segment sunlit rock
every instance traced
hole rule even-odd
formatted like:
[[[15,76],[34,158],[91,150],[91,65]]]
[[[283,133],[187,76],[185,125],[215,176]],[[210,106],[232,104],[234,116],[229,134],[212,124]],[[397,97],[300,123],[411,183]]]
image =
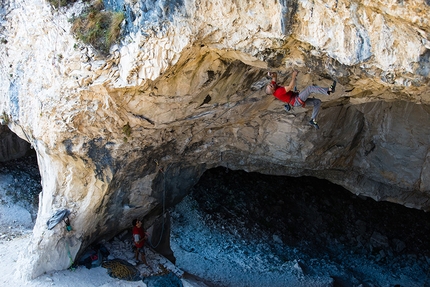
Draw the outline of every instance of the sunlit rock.
[[[278,175],[309,175],[327,179],[345,187],[352,192],[429,211],[430,132],[429,53],[429,1],[402,2],[396,1],[338,1],[331,3],[320,1],[143,1],[105,1],[106,9],[124,11],[126,18],[122,27],[123,38],[106,57],[75,39],[71,33],[70,19],[81,12],[86,3],[79,2],[59,10],[42,0],[6,1],[0,11],[0,119],[17,135],[30,143],[37,153],[43,188],[32,243],[21,260],[26,277],[35,277],[45,272],[68,268],[71,261],[91,243],[110,238],[130,225],[132,218],[144,216],[148,226],[164,211],[181,200],[206,169],[217,166]],[[283,104],[264,92],[267,70],[278,70],[280,84],[289,84],[292,67],[300,71],[297,86],[299,90],[313,84],[327,86],[336,78],[338,82],[336,94],[322,98],[323,106],[318,119],[321,129],[317,131],[308,125],[310,109],[296,107],[290,114],[284,111]],[[71,209],[71,232],[60,224],[52,230],[47,229],[46,222],[58,209]]]

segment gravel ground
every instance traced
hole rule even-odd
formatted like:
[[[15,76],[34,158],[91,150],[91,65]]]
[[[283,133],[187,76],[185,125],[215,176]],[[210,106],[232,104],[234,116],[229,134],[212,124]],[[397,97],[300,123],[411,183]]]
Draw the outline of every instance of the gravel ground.
[[[41,191],[41,179],[37,163],[36,154],[28,157],[16,160],[12,160],[7,162],[0,162],[0,217],[2,224],[0,224],[0,239],[7,240],[11,240],[24,234],[29,232],[27,229],[32,229],[37,216],[38,202],[38,196]]]
[[[216,168],[206,172],[185,200],[172,210],[172,248],[177,259],[177,264],[187,275],[200,277],[210,286],[286,286],[430,286],[430,214],[398,205],[355,196],[346,190],[329,182],[313,178],[294,178],[271,176],[229,170],[225,168]],[[41,187],[36,157],[31,157],[0,164],[0,218],[2,222],[0,226],[0,241],[5,242],[28,236],[37,215],[38,197]]]
[[[303,272],[309,275],[323,271],[328,265],[321,262],[327,262],[341,271],[326,270],[338,286],[395,286],[397,281],[399,286],[430,286],[430,214],[388,202],[377,202],[369,198],[361,198],[338,186],[327,181],[309,177],[299,178],[278,177],[240,171],[233,171],[223,168],[217,168],[206,172],[192,191],[190,200],[197,202],[196,207],[205,225],[224,234],[232,234],[250,244],[257,238],[271,246],[271,253],[286,260],[296,257],[293,253],[297,251],[301,254],[298,262]],[[380,273],[385,273],[389,277],[383,277]]]

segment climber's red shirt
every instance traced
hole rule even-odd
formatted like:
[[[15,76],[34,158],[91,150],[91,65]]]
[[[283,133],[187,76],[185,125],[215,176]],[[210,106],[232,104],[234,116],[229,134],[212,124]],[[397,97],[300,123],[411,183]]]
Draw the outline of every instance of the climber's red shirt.
[[[293,104],[295,103],[291,103],[295,101],[295,95],[293,91],[290,91],[286,92],[285,88],[282,86],[277,86],[277,85],[274,81],[270,82],[276,87],[274,92],[273,95],[280,100],[288,103]]]
[[[136,226],[134,226],[132,232],[135,245],[138,248],[142,248],[144,246],[145,242],[143,241],[137,244],[136,242],[145,237],[145,233],[143,229],[144,228],[139,228]]]

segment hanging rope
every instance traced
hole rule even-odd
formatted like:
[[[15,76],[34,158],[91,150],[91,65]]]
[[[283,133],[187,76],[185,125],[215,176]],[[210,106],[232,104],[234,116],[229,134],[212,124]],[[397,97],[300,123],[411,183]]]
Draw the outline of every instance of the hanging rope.
[[[163,174],[163,189],[162,210],[162,225],[160,237],[156,245],[153,245],[151,239],[147,240],[152,248],[157,248],[161,242],[164,233],[165,217],[165,208],[166,186],[166,178],[165,173],[170,168],[168,167],[165,172],[161,167],[159,167],[159,171]],[[261,89],[261,88],[255,91],[242,99],[242,100],[237,101],[232,107],[229,107],[222,113],[207,124],[201,129],[192,135],[193,136],[198,134],[205,129],[210,125],[215,122],[225,114],[232,109],[237,106],[241,104],[248,98],[252,96],[256,93],[262,90]],[[155,158],[154,161],[158,167],[159,163]],[[192,127],[190,127],[190,128],[184,131],[185,132],[192,129]]]
[[[237,101],[233,106],[229,107],[222,113],[218,116],[213,119],[201,129],[195,133],[194,133],[193,137],[194,136],[198,134],[209,126],[215,122],[225,114],[232,109],[237,106],[244,102],[245,100],[261,90],[261,88],[260,88],[242,99],[242,100]],[[189,129],[185,131],[185,132],[192,129],[192,127],[189,128]]]
[[[74,262],[71,254],[69,245],[68,240],[70,239],[66,238],[66,248],[67,252],[70,262],[70,266],[68,268],[73,271],[75,270],[74,266]]]
[[[161,233],[158,241],[156,245],[153,245],[151,239],[147,240],[152,248],[157,248],[161,242],[164,233],[165,219],[165,207],[166,187],[166,177],[165,173],[170,168],[168,167],[165,172],[161,167],[159,167],[159,171],[163,174],[163,188],[162,209],[162,222]],[[196,133],[193,135],[195,135],[199,133],[222,116],[227,112],[236,106],[242,103],[245,99],[250,97],[260,90],[262,89],[260,89],[247,96],[243,99],[237,102],[231,107],[230,107],[220,115]],[[154,161],[158,167],[159,163],[155,158]]]
[[[148,240],[149,243],[152,248],[155,249],[159,246],[163,237],[164,232],[165,220],[165,207],[166,187],[166,178],[165,173],[169,168],[170,167],[169,165],[165,172],[161,167],[159,167],[159,171],[163,174],[163,188],[162,207],[162,223],[160,236],[158,241],[156,245],[153,245],[151,239]],[[158,168],[158,162],[155,158],[154,161]]]
[[[228,107],[225,111],[218,116],[213,119],[201,129],[195,133],[190,137],[192,137],[198,134],[205,129],[210,125],[217,121],[220,118],[226,113],[235,107],[243,103],[246,99],[251,97],[252,96],[256,93],[260,91],[265,85],[258,89],[256,90],[252,93],[248,95],[242,99],[236,102],[232,107]],[[192,127],[190,127],[190,128],[184,131],[185,132],[192,129]],[[287,74],[286,76],[288,77],[291,76]],[[295,89],[296,90],[297,90],[296,86]]]

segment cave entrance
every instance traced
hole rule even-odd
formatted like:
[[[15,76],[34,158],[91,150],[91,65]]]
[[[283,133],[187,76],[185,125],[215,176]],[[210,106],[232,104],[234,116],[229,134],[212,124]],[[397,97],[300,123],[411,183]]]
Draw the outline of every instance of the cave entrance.
[[[388,278],[378,278],[379,274],[387,273],[393,276],[412,276],[403,274],[409,272],[406,265],[419,265],[421,280],[430,269],[430,214],[388,202],[377,202],[370,198],[356,196],[342,187],[325,180],[312,177],[295,178],[283,176],[274,176],[230,170],[225,168],[217,168],[206,171],[192,190],[185,208],[178,206],[172,214],[172,247],[178,264],[191,263],[180,257],[188,258],[200,252],[197,242],[205,241],[203,254],[211,263],[218,259],[209,257],[211,241],[220,246],[216,249],[218,253],[230,253],[236,248],[237,254],[248,254],[251,259],[258,245],[268,245],[256,259],[264,261],[267,253],[271,253],[266,262],[282,262],[277,266],[270,266],[265,269],[277,269],[294,259],[303,274],[312,274],[310,270],[323,269],[334,265],[343,272],[327,274],[334,282],[364,283],[367,279],[374,283],[386,284]],[[204,228],[211,239],[206,242],[202,235],[190,234]],[[183,222],[190,224],[200,218],[202,222],[191,229],[184,228]],[[365,271],[359,270],[358,265],[374,266]],[[230,238],[237,238],[236,243],[226,246],[224,242],[236,240]],[[240,256],[229,254],[230,258],[235,258]],[[243,266],[252,263],[240,262]],[[186,217],[188,213],[193,213],[193,216]],[[238,250],[237,245],[241,245],[242,250]],[[184,235],[190,239],[181,239]],[[234,276],[240,276],[240,271]],[[319,270],[322,274],[327,271]],[[251,251],[251,246],[256,247]]]
[[[12,238],[22,233],[23,231],[32,229],[34,225],[37,215],[39,196],[38,196],[42,189],[40,172],[39,171],[36,153],[29,143],[19,137],[6,126],[0,126],[0,233],[5,234]]]

